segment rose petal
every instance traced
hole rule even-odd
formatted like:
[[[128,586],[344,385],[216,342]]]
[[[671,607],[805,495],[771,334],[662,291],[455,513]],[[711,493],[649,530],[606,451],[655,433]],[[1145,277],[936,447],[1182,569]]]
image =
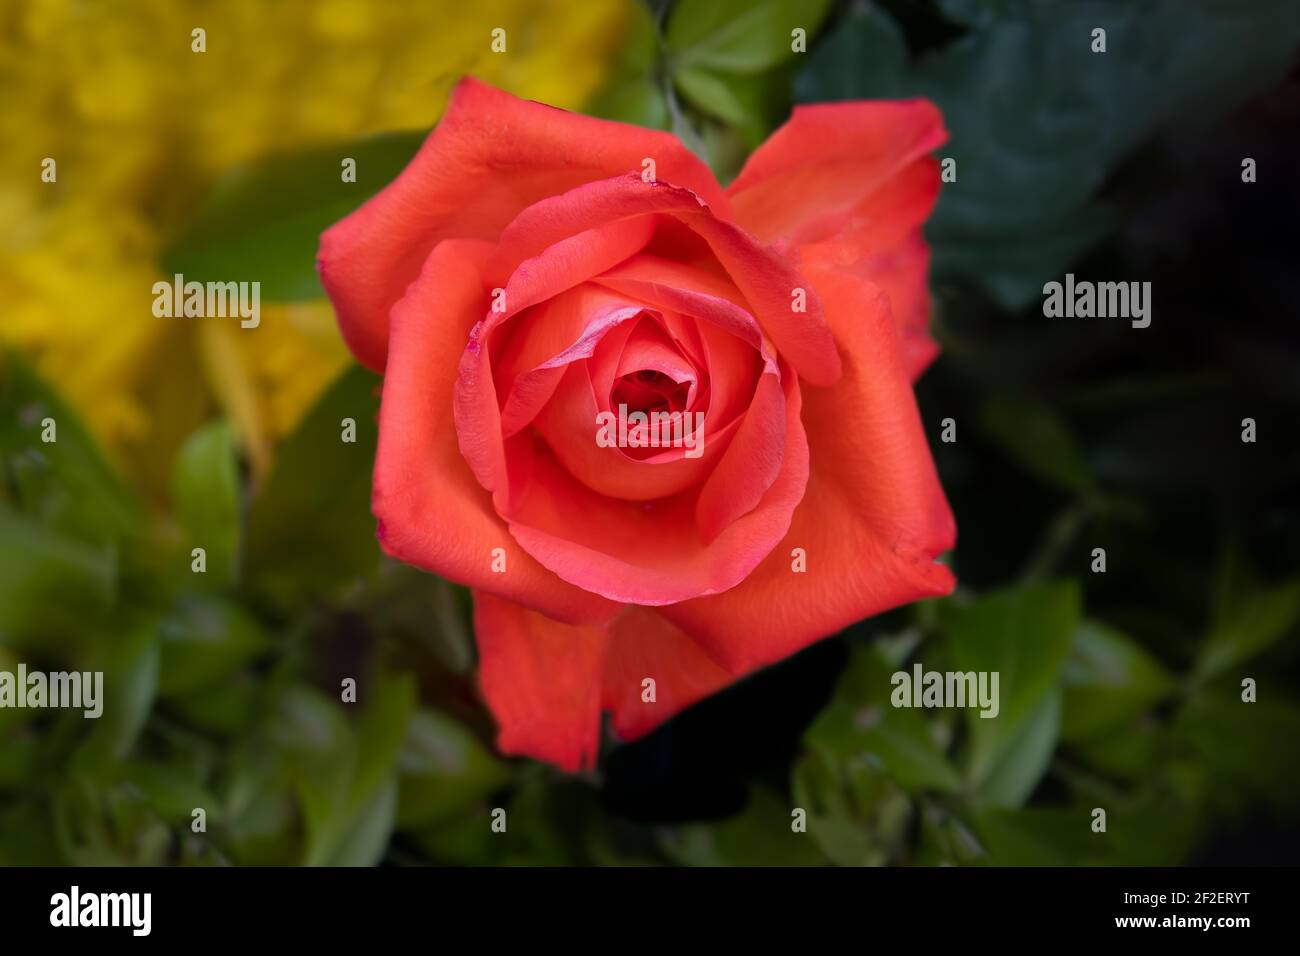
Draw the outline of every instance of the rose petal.
[[[724,591],[742,581],[786,533],[792,511],[803,496],[808,470],[807,444],[799,414],[801,405],[798,379],[787,369],[782,370],[786,417],[782,469],[755,508],[732,522],[710,542],[702,540],[695,527],[696,494],[643,503],[605,497],[575,481],[546,448],[516,446],[512,449],[511,474],[519,477],[504,515],[521,546],[567,581],[619,602],[657,606]]]
[[[737,222],[766,242],[785,241],[794,246],[827,238],[851,224],[860,207],[871,195],[891,196],[892,180],[947,139],[940,113],[931,102],[919,99],[806,105],[795,108],[790,119],[756,149],[729,188]]]
[[[556,458],[575,479],[597,494],[628,501],[648,501],[673,496],[699,485],[728,446],[739,424],[738,418],[730,426],[715,433],[705,423],[703,453],[695,457],[687,457],[685,448],[670,448],[653,457],[640,459],[628,454],[629,449],[604,447],[597,444],[597,415],[601,411],[592,388],[589,368],[573,365],[568,371],[549,404],[536,420],[537,429]]]
[[[497,510],[503,513],[508,509],[509,484],[505,466],[502,419],[490,352],[494,336],[503,325],[522,312],[584,282],[588,278],[622,261],[643,245],[649,233],[645,220],[632,219],[607,223],[561,239],[518,266],[504,288],[504,310],[489,312],[484,320],[473,327],[460,359],[460,372],[454,392],[453,408],[462,453],[483,487],[493,492]]]
[[[921,226],[933,209],[940,188],[937,164],[927,156],[913,163],[861,203],[852,222],[829,240],[800,246],[800,262],[807,267],[822,264],[846,269],[878,285],[890,300],[891,310],[901,336],[901,345],[910,376],[914,382],[937,355],[940,349],[929,333],[931,302],[929,287],[929,250],[921,235]]]
[[[799,374],[815,384],[829,384],[839,376],[839,359],[815,293],[782,255],[760,243],[733,223],[719,218],[691,191],[661,182],[645,183],[635,174],[588,183],[528,207],[504,231],[490,274],[495,277],[511,274],[517,263],[537,256],[556,243],[602,224],[619,223],[642,217],[672,217],[702,238],[745,300],[764,332]],[[795,294],[800,288],[805,292],[801,299]],[[801,300],[803,311],[794,311]]]
[[[608,619],[617,609],[616,605],[557,579],[519,547],[497,515],[490,499],[461,457],[450,409],[457,357],[464,344],[470,327],[489,301],[478,271],[492,247],[474,240],[448,240],[435,248],[418,279],[393,309],[393,342],[383,389],[372,499],[373,511],[383,527],[382,547],[390,555],[455,581],[505,596],[565,620],[584,622]],[[492,551],[503,548],[506,572],[494,573]]]
[[[620,739],[631,740],[643,736],[684,709],[730,684],[735,678],[708,656],[701,647],[653,609],[632,606],[628,608],[609,625],[609,640],[602,675],[602,707],[611,714],[614,728]],[[644,681],[648,678],[654,681],[654,701],[646,701]]]
[[[504,752],[545,760],[571,772],[593,767],[599,747],[601,710],[610,711],[615,732],[624,740],[639,738],[692,704],[729,684],[734,678],[682,632],[649,608],[629,607],[607,626],[569,626],[490,595],[474,592],[474,621],[480,660],[480,684],[498,725],[497,745]],[[654,680],[654,701],[646,700],[646,678]]]
[[[377,371],[382,371],[388,344],[389,310],[420,272],[421,264],[438,241],[454,237],[492,239],[527,205],[585,182],[643,169],[643,159],[654,158],[658,177],[695,191],[718,209],[728,209],[727,199],[709,169],[671,134],[583,116],[517,98],[468,77],[455,86],[443,118],[405,170],[381,192],[323,234],[318,259],[322,281],[336,309],[344,338],[360,362]]]
[[[499,726],[497,745],[504,753],[526,755],[555,764],[571,772],[594,765],[598,749],[602,692],[601,680],[608,638],[607,626],[578,626],[565,624],[483,592],[474,592],[474,627],[479,654],[479,683]]]
[[[784,459],[786,421],[784,402],[779,375],[768,372],[760,378],[751,406],[744,415],[735,437],[700,491],[696,506],[696,522],[704,543],[710,543],[736,520],[754,509],[780,473]]]
[[[583,284],[534,307],[507,330],[514,333],[504,345],[502,357],[494,363],[493,374],[499,393],[506,396],[501,411],[503,434],[508,438],[532,422],[550,398],[570,364],[587,358],[610,330],[640,314],[643,308],[598,286]]]
[[[891,249],[862,258],[857,247],[831,242],[803,246],[801,251],[805,270],[810,270],[824,264],[844,270],[874,283],[888,298],[899,336],[899,344],[910,379],[914,382],[938,355],[939,347],[929,333],[931,300],[928,283],[929,269],[929,249],[918,231]]]
[[[845,377],[828,389],[805,388],[807,433],[814,468],[788,534],[750,576],[728,592],[666,607],[661,612],[701,644],[713,658],[738,675],[773,662],[860,619],[918,599],[949,593],[954,584],[950,570],[933,559],[954,544],[955,527],[932,461],[884,295],[864,280],[835,270],[810,270],[807,275],[820,291],[845,361]],[[792,549],[804,549],[807,568],[802,574],[792,570]]]

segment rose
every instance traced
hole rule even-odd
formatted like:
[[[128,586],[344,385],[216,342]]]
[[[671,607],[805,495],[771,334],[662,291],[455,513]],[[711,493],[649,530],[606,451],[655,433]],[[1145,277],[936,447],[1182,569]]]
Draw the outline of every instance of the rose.
[[[934,558],[953,545],[955,529],[926,444],[910,384],[938,351],[928,336],[927,251],[919,232],[939,189],[932,151],[945,137],[938,112],[924,100],[804,106],[755,153],[727,191],[672,135],[561,112],[465,79],[419,153],[394,183],[323,235],[318,264],[346,341],[359,361],[384,374],[372,502],[385,552],[473,589],[482,690],[500,725],[498,746],[574,769],[594,761],[603,710],[624,739],[638,736],[717,689],[865,616],[952,589],[952,574]],[[694,459],[681,448],[602,447],[597,416],[618,410],[702,412],[704,448]]]

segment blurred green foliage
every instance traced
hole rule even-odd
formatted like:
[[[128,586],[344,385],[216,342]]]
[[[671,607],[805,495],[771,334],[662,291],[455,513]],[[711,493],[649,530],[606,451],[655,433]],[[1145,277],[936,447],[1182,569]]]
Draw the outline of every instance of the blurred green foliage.
[[[956,410],[961,439],[933,446],[963,534],[952,560],[963,588],[952,598],[894,612],[830,639],[845,650],[843,668],[787,766],[747,776],[748,799],[727,817],[632,819],[611,809],[607,770],[577,778],[494,753],[491,722],[476,693],[466,593],[380,556],[368,505],[379,379],[358,368],[345,373],[278,451],[275,470],[255,488],[223,421],[198,428],[176,457],[166,506],[142,502],[117,479],[69,408],[14,355],[0,369],[0,665],[105,671],[108,702],[98,722],[65,711],[0,710],[0,863],[344,864],[1127,864],[1180,862],[1239,825],[1295,825],[1300,771],[1291,754],[1300,726],[1294,671],[1300,592],[1290,519],[1251,505],[1296,486],[1296,461],[1266,452],[1244,470],[1223,466],[1239,448],[1222,378],[1264,383],[1246,397],[1276,422],[1299,410],[1258,366],[1266,346],[1207,361],[1169,346],[1164,363],[1137,373],[1112,361],[1124,347],[1106,333],[1063,335],[1019,313],[1049,279],[1093,249],[1124,243],[1124,223],[1155,189],[1109,190],[1139,148],[1190,112],[1197,123],[1277,81],[1300,40],[1294,3],[929,0],[886,3],[681,2],[645,8],[593,113],[676,130],[726,177],[785,114],[791,101],[927,94],[943,106],[960,175],[945,188],[932,228],[943,358],[921,383],[927,425]],[[261,278],[269,299],[319,296],[312,260],[318,232],[359,200],[338,188],[337,149],[274,158],[228,176],[163,264],[192,278],[231,273]],[[922,669],[1000,672],[1001,715],[891,707],[891,674]],[[420,139],[404,135],[349,145],[371,193],[402,165]],[[1090,59],[1087,36],[1098,21],[1109,27],[1109,53]],[[490,813],[508,810],[509,839],[491,833]],[[791,51],[791,24],[808,30],[808,54]],[[1258,702],[1242,703],[1242,678],[1258,679]],[[1094,545],[1108,549],[1107,573],[1091,571]],[[57,443],[40,440],[46,418],[57,421]],[[1106,809],[1107,831],[1093,832],[1093,808]],[[205,548],[206,572],[190,571],[196,547]],[[345,418],[355,423],[356,442],[340,441]],[[709,705],[734,706],[736,690]]]
[[[1300,8],[1287,0],[1263,0],[1245,5],[1234,0],[1075,0],[942,0],[936,11],[968,31],[920,58],[909,57],[905,32],[880,4],[851,3],[836,30],[797,80],[797,97],[803,101],[924,96],[942,108],[952,141],[939,152],[957,160],[958,182],[977,186],[945,190],[929,231],[940,277],[964,279],[985,289],[1003,308],[1018,309],[1039,298],[1044,277],[1056,276],[1114,226],[1114,210],[1095,200],[1098,189],[1129,152],[1164,124],[1182,116],[1210,119],[1281,77],[1293,60],[1300,29]],[[1092,52],[1092,30],[1106,29],[1106,53]],[[924,4],[909,5],[914,15]]]

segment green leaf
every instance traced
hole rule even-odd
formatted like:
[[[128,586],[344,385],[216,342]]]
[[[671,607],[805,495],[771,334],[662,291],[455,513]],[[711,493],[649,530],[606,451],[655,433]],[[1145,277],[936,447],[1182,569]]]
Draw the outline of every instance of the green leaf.
[[[168,704],[185,722],[196,729],[224,736],[234,736],[258,722],[262,715],[259,708],[265,696],[265,686],[253,675],[245,673],[180,697],[169,697]],[[164,663],[164,675],[169,665]]]
[[[155,621],[149,619],[141,622],[117,641],[104,668],[102,712],[78,754],[79,764],[87,767],[100,766],[120,760],[131,751],[146,724],[156,699],[159,675],[159,640]]]
[[[919,709],[893,707],[890,701],[891,676],[896,670],[875,647],[855,646],[850,661],[830,702],[804,735],[808,745],[833,755],[837,760],[866,759],[909,790],[956,791],[960,786],[960,778],[934,737],[930,723]]]
[[[755,788],[742,812],[733,817],[716,823],[699,823],[662,829],[660,843],[665,853],[681,864],[695,866],[816,866],[826,863],[815,841],[808,832],[798,833],[792,829],[792,809],[766,789]]]
[[[237,580],[241,518],[239,494],[238,452],[234,432],[226,421],[201,426],[182,445],[173,468],[172,497],[176,513],[187,533],[186,550],[202,547],[205,551],[205,574],[194,576],[195,583],[218,589],[232,585]]]
[[[903,85],[908,56],[906,37],[893,18],[874,2],[849,6],[836,29],[824,37],[809,64],[797,77],[794,84],[796,99],[806,102],[830,102],[853,99],[897,97]]]
[[[1052,583],[1027,585],[983,596],[969,605],[950,600],[942,603],[938,621],[948,640],[951,664],[959,672],[999,674],[999,709],[996,717],[981,717],[979,709],[967,709],[968,736],[965,769],[975,791],[993,782],[997,786],[995,775],[1018,745],[1041,748],[1046,729],[1033,730],[1035,723],[1050,718],[1045,701],[1054,691],[1080,617],[1079,588],[1074,581]],[[1013,776],[1024,775],[1032,762],[1025,763]],[[1016,792],[1025,786],[1022,780],[1017,786],[1001,792]]]
[[[1125,724],[1174,690],[1175,683],[1161,664],[1143,648],[1121,633],[1098,622],[1085,620],[1075,632],[1068,657],[1062,670],[1062,680],[1065,691],[1062,736],[1071,741],[1103,735]]]
[[[324,297],[314,263],[322,231],[349,213],[395,178],[413,157],[427,134],[423,132],[403,132],[263,158],[226,174],[190,218],[188,228],[163,251],[160,267],[165,275],[183,274],[186,281],[260,281],[261,301],[294,301]],[[342,162],[346,157],[356,161],[356,182],[344,182]]]
[[[649,7],[643,3],[629,4],[630,17],[618,59],[611,67],[603,88],[588,106],[587,112],[595,116],[650,128],[667,129],[671,128],[671,116],[663,87],[655,75],[658,42],[657,29]]]
[[[11,508],[37,520],[49,530],[98,545],[117,541],[135,534],[144,519],[138,502],[109,465],[94,440],[71,408],[15,352],[0,355],[0,464],[7,480],[0,488],[0,502],[7,502]],[[47,419],[52,421],[51,441],[45,441]]]
[[[291,748],[298,790],[307,822],[308,840],[304,859],[305,865],[345,865],[366,859],[387,844],[397,813],[397,762],[415,706],[415,684],[412,678],[382,676],[362,683],[358,698],[363,710],[355,727],[344,720],[337,704],[308,689],[294,690],[284,701],[285,714],[292,725],[306,730],[309,736],[299,738],[288,725],[282,738]]]
[[[69,861],[60,854],[60,849],[51,826],[51,815],[48,801],[33,801],[0,807],[0,867],[27,867],[68,865]]]
[[[396,780],[390,777],[383,780],[378,787],[354,812],[350,827],[334,850],[329,860],[330,866],[374,866],[382,860],[388,846],[395,824],[398,799],[398,788]]]
[[[162,655],[159,693],[164,697],[188,697],[204,690],[222,686],[268,648],[270,641],[261,625],[238,604],[221,598],[199,594],[182,594],[171,611],[159,622]]]
[[[508,782],[511,776],[509,767],[490,752],[460,724],[434,711],[424,709],[413,716],[399,761],[400,776],[399,827],[409,828],[452,819]]]
[[[1295,741],[1300,738],[1300,703],[1274,681],[1261,679],[1256,703],[1242,701],[1240,687],[1234,683],[1199,690],[1178,714],[1174,726],[1174,738],[1193,758],[1196,768],[1210,780],[1227,784],[1216,789],[1216,809],[1237,814],[1262,802],[1293,819],[1298,815],[1295,794],[1300,791],[1300,763],[1295,760]]]
[[[776,99],[784,78],[774,72],[760,77],[741,76],[713,71],[700,67],[684,67],[675,72],[674,79],[680,92],[697,108],[734,126],[746,146],[751,149],[759,145],[774,125],[769,106]]]
[[[1071,866],[1103,862],[1112,849],[1107,833],[1093,833],[1092,818],[1088,807],[1063,808],[987,809],[976,814],[972,821],[976,833],[987,853],[987,863],[998,866]]]
[[[590,112],[595,116],[648,128],[666,130],[671,128],[671,116],[665,95],[661,87],[649,80],[638,80],[612,87],[603,92],[600,99],[593,104]]]
[[[1020,402],[1004,397],[996,397],[983,404],[979,416],[980,428],[1015,461],[1031,473],[1050,483],[1075,492],[1087,492],[1095,486],[1092,475],[1067,426],[1059,416],[1045,406]]]
[[[1058,740],[1061,720],[1062,693],[1054,687],[1041,701],[1037,707],[1016,724],[1013,737],[1006,742],[997,761],[986,775],[973,799],[976,806],[1020,807],[1028,800],[1049,766]]]
[[[1202,648],[1196,667],[1196,676],[1199,681],[1208,681],[1261,653],[1293,631],[1300,616],[1300,578],[1294,578],[1275,587],[1255,587],[1243,593],[1226,597],[1227,604],[1219,609],[1215,626]]]
[[[810,41],[829,9],[831,0],[680,0],[673,7],[664,39],[675,66],[710,69],[738,73],[756,73],[774,66],[793,55],[792,30],[802,27]]]
[[[1071,752],[1079,756],[1086,765],[1101,773],[1123,780],[1138,780],[1148,776],[1168,738],[1167,725],[1146,717],[1141,717],[1108,732],[1071,741]],[[1067,690],[1067,720],[1068,716],[1069,699]]]
[[[357,365],[345,372],[329,389],[280,448],[270,480],[249,510],[247,555],[248,581],[260,592],[288,608],[316,596],[328,596],[353,579],[373,572],[381,557],[369,508],[372,470],[377,438],[378,377]],[[355,422],[356,442],[344,442],[342,421],[346,418]]]
[[[231,755],[228,781],[221,795],[220,815],[223,841],[236,861],[245,865],[271,865],[300,860],[303,855],[300,819],[295,811],[292,790],[292,772],[273,750],[259,741],[255,742],[245,739]]]
[[[806,811],[807,832],[827,857],[837,864],[848,866],[883,865],[900,853],[905,842],[912,814],[911,804],[906,794],[878,768],[861,758],[839,759],[827,752],[814,750],[799,760],[792,773],[793,798],[797,808]]]
[[[58,533],[0,503],[0,635],[13,644],[44,638],[64,640],[68,634],[84,631],[88,622],[101,618],[114,602],[117,571],[117,551],[110,545],[92,546]]]
[[[194,809],[201,808],[207,812],[209,827],[215,822],[212,818],[218,804],[217,798],[190,773],[180,767],[155,762],[131,761],[122,766],[121,778],[142,794],[151,809],[169,823],[185,825],[188,831]]]
[[[355,804],[367,799],[396,771],[400,754],[407,738],[411,719],[415,712],[417,695],[415,680],[409,675],[394,676],[383,675],[372,682],[374,687],[362,695],[364,708],[358,728],[358,740],[361,750],[360,757],[352,784],[351,796]]]

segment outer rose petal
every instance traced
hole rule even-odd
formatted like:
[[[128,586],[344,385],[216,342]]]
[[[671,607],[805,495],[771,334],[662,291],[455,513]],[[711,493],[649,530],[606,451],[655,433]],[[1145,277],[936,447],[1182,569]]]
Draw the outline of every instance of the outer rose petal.
[[[602,673],[602,707],[611,714],[614,728],[619,737],[627,741],[643,736],[687,707],[725,687],[735,679],[687,635],[651,608],[631,606],[610,624],[610,641]],[[655,680],[655,699],[653,703],[642,701],[642,681],[648,677]]]
[[[876,283],[889,296],[911,377],[915,380],[939,352],[929,333],[928,253],[919,230],[933,208],[940,186],[937,164],[926,154],[946,139],[939,111],[926,100],[823,104],[796,108],[790,120],[754,152],[729,190],[739,222],[761,238],[797,246],[800,263],[830,260]]]
[[[822,265],[840,268],[874,283],[887,296],[898,333],[905,366],[912,381],[916,381],[939,353],[939,347],[929,333],[931,299],[928,286],[929,250],[918,229],[910,236],[900,241],[890,249],[861,258],[857,250],[848,245],[834,242],[818,243],[802,247],[801,254],[804,268],[809,269]]]
[[[951,572],[932,558],[954,545],[955,526],[933,465],[886,300],[869,282],[835,270],[806,270],[822,296],[845,361],[845,376],[834,387],[803,389],[812,469],[807,490],[785,538],[744,582],[724,593],[665,607],[660,612],[700,643],[717,660],[736,674],[772,663],[855,621],[914,600],[948,593],[954,587]],[[807,572],[793,573],[790,551],[798,546],[807,552]]]
[[[828,238],[852,223],[860,205],[875,192],[892,204],[900,198],[884,186],[947,139],[939,110],[926,100],[818,104],[796,107],[788,121],[754,151],[729,189],[737,222],[766,242],[782,239],[796,245]]]
[[[323,234],[318,260],[323,284],[335,307],[343,337],[360,362],[382,372],[388,345],[388,310],[416,277],[429,251],[444,238],[493,239],[527,205],[585,182],[641,170],[644,157],[654,158],[658,177],[693,190],[718,209],[729,209],[727,199],[706,166],[670,134],[578,115],[514,97],[468,77],[456,85],[443,118],[405,170],[385,189]]]
[[[684,634],[649,608],[629,607],[608,625],[585,627],[566,625],[498,598],[475,592],[475,629],[479,650],[481,687],[499,725],[498,746],[502,751],[546,760],[572,772],[594,765],[598,747],[601,710],[610,711],[616,733],[625,740],[642,736],[686,707],[722,688],[734,678]],[[642,701],[642,682],[647,676],[655,680],[655,702]]]
[[[418,279],[392,310],[392,346],[384,382],[371,507],[380,522],[382,547],[390,555],[453,580],[497,593],[570,621],[607,620],[618,606],[558,579],[519,547],[493,509],[491,498],[474,477],[458,449],[451,405],[458,360],[472,324],[485,312],[489,299],[478,272],[492,246],[475,240],[447,240],[434,249]],[[507,573],[491,572],[492,550],[499,547],[505,550]]]
[[[528,755],[574,771],[594,764],[599,741],[599,714],[601,702],[601,673],[608,637],[607,626],[575,626],[563,624],[510,602],[475,591],[474,629],[480,656],[479,680],[484,694],[499,725],[498,746],[505,753]]]
[[[940,184],[936,163],[928,157],[917,161],[863,202],[859,210],[865,213],[830,240],[803,245],[798,253],[803,266],[825,265],[843,268],[875,283],[889,298],[891,310],[900,334],[905,363],[914,382],[939,353],[939,347],[929,333],[931,302],[928,284],[929,250],[922,236],[921,226],[933,210]]]

